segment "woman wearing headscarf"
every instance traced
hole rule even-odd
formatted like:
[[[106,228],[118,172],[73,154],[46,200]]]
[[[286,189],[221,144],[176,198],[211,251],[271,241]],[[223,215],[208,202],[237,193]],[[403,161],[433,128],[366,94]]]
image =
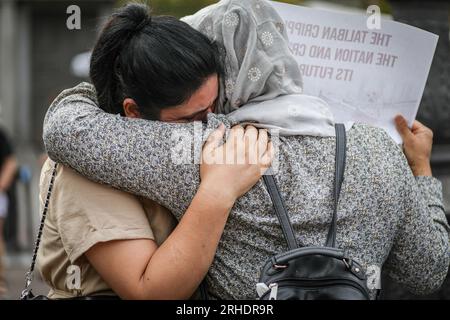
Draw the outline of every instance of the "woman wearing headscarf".
[[[333,186],[335,150],[334,120],[326,104],[320,99],[302,94],[302,83],[299,69],[288,48],[287,37],[282,20],[267,1],[259,0],[246,1],[224,0],[184,19],[188,23],[222,45],[226,68],[221,84],[216,112],[225,114],[209,114],[205,129],[210,131],[223,122],[228,128],[237,122],[250,122],[256,126],[277,129],[280,135],[277,152],[276,180],[292,222],[297,242],[302,246],[321,246],[325,241],[333,210]],[[366,125],[348,123],[347,128],[347,164],[338,206],[337,229],[337,245],[362,264],[367,275],[372,298],[376,295],[381,269],[416,293],[426,293],[439,288],[447,273],[449,262],[449,229],[443,209],[441,184],[431,176],[426,164],[412,171],[402,151],[383,130]],[[200,182],[198,162],[183,163],[175,162],[168,151],[179,147],[173,137],[177,128],[167,123],[129,120],[106,113],[98,107],[94,88],[86,83],[65,92],[49,109],[44,126],[44,142],[51,158],[68,166],[89,178],[153,200],[164,206],[180,220],[194,196]],[[261,181],[235,203],[218,246],[214,261],[207,276],[209,294],[214,298],[235,299],[252,299],[257,297],[255,288],[262,265],[270,257],[286,250],[286,245],[267,190]],[[185,123],[182,130],[188,149],[198,150],[203,140],[195,138],[196,124]],[[409,131],[404,122],[399,121],[406,141],[416,141],[418,132],[430,133],[418,124],[419,130]],[[409,160],[414,158],[413,152],[409,152]]]

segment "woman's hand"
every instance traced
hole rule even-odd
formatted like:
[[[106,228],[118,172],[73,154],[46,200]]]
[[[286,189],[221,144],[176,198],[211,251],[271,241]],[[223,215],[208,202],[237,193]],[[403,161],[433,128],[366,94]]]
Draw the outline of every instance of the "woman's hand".
[[[218,129],[211,134],[204,146],[202,154],[202,163],[200,168],[201,182],[200,188],[202,188],[216,197],[224,200],[228,200],[233,203],[253,187],[270,166],[274,156],[274,150],[272,142],[269,141],[268,135],[266,130],[259,130],[252,126],[249,126],[244,129],[242,126],[236,126],[231,129],[229,137],[225,144],[221,144],[225,132],[225,128],[222,124]]]
[[[418,121],[414,121],[412,128],[409,128],[406,119],[399,114],[395,119],[397,129],[403,140],[403,146],[406,157],[414,175],[415,176],[432,176],[430,161],[433,141],[433,131]]]

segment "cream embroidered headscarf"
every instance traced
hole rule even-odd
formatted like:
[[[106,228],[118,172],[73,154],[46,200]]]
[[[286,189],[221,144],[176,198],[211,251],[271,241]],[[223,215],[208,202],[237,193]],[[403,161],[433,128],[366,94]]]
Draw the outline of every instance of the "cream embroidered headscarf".
[[[225,60],[225,79],[222,80],[218,108],[217,112],[227,114],[232,121],[239,122],[257,122],[259,127],[280,129],[280,135],[299,135],[334,136],[334,119],[326,103],[321,99],[302,94],[303,88],[302,78],[299,67],[289,48],[287,34],[282,19],[267,0],[223,0],[215,4],[207,7],[195,14],[181,19],[217,42],[224,52]]]

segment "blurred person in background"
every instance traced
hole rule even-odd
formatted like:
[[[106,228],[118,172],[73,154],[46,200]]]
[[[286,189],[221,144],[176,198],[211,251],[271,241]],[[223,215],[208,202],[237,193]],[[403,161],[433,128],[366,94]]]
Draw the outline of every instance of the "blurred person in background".
[[[5,252],[5,248],[3,231],[4,227],[4,222],[8,214],[9,200],[7,193],[12,185],[17,171],[17,162],[13,154],[12,147],[5,133],[0,129],[0,297],[6,293],[6,286],[5,273],[2,259]]]

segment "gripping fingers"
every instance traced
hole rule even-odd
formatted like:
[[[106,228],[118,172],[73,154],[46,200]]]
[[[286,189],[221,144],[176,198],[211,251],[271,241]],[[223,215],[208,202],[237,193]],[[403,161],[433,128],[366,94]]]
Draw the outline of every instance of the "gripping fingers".
[[[203,148],[202,155],[202,163],[209,164],[214,164],[222,158],[223,160],[223,155],[219,154],[217,149],[221,142],[225,133],[225,127],[222,123],[215,131],[211,133],[206,142]]]
[[[399,115],[398,114],[395,118],[395,122],[397,130],[401,136],[403,140],[404,141],[408,139],[411,139],[413,135],[410,128],[409,129],[408,124],[406,120],[403,116]]]
[[[269,141],[267,130],[263,129],[261,129],[259,130],[258,141],[258,157],[260,158],[263,156],[267,149],[267,145]]]
[[[245,131],[243,127],[238,125],[231,129],[226,145],[226,164],[243,164],[245,161],[245,152],[244,137]]]
[[[257,146],[258,136],[258,131],[255,127],[251,126],[247,126],[245,132],[244,136],[245,152],[246,158],[245,156],[246,163],[253,164],[257,164],[258,162],[258,150]]]
[[[274,158],[275,154],[275,149],[273,143],[274,142],[269,142],[266,150],[262,156],[260,160],[260,165],[266,170],[270,167]]]
[[[206,142],[204,147],[213,148],[217,147],[219,145],[222,140],[225,133],[225,125],[223,124],[221,124],[217,129],[210,134]]]

